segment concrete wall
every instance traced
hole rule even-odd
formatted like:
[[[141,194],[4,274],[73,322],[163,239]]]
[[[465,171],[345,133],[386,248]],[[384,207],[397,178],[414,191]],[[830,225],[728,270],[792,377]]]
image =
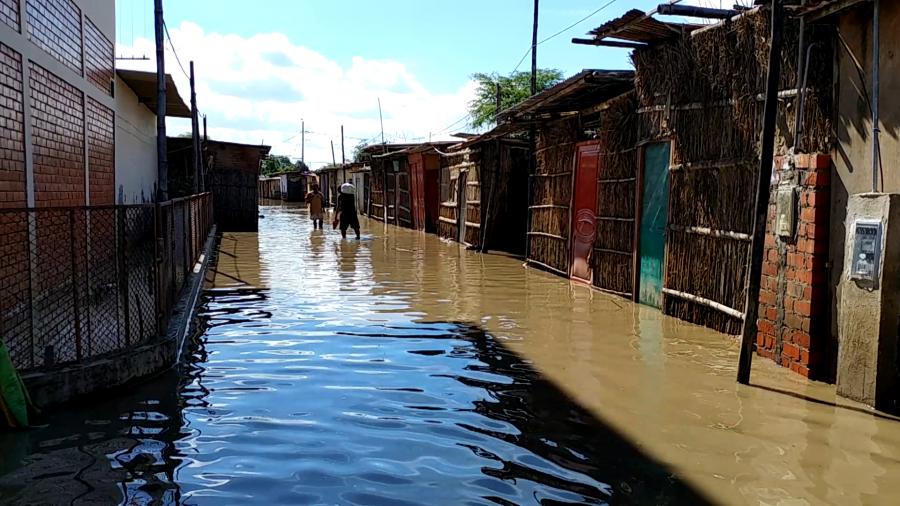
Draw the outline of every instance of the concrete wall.
[[[144,203],[154,201],[157,181],[156,123],[156,116],[144,105],[139,102],[137,96],[120,78],[116,77],[116,143],[115,154],[116,202],[122,204]]]
[[[837,144],[833,155],[834,165],[831,208],[830,283],[835,288],[832,297],[833,322],[832,330],[835,337],[840,326],[840,282],[844,259],[844,244],[847,232],[845,226],[848,199],[850,195],[872,191],[872,127],[869,100],[872,94],[872,7],[868,2],[850,10],[839,16],[838,27],[846,46],[836,43],[837,74],[836,93],[837,118],[836,122]],[[881,2],[881,87],[880,100],[881,130],[880,143],[884,170],[883,183],[878,189],[885,192],[900,192],[900,171],[897,166],[900,156],[900,52],[900,2]],[[862,65],[863,82],[855,62]]]
[[[50,206],[91,204],[94,196],[99,204],[111,201],[112,150],[109,133],[113,131],[112,118],[115,104],[111,82],[114,70],[115,0],[1,0],[0,7],[0,52],[11,75],[10,87],[0,108],[0,115],[5,119],[0,136],[9,141],[0,154],[0,164],[6,168],[0,176],[0,206]],[[90,182],[98,187],[91,190]]]

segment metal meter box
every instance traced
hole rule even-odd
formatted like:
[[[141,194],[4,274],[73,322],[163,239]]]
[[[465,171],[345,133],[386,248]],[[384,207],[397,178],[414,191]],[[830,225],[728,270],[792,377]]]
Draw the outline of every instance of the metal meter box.
[[[775,226],[776,234],[781,237],[793,237],[795,229],[796,192],[794,185],[786,185],[777,190],[776,197],[776,219]]]
[[[854,233],[853,254],[850,272],[850,279],[871,283],[875,283],[878,279],[882,245],[882,222],[873,220],[856,220],[853,227]]]

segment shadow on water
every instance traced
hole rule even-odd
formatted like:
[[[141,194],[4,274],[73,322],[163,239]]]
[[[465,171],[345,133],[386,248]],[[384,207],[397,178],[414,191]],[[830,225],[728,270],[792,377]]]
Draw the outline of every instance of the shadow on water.
[[[373,472],[361,464],[367,452],[346,452],[340,457],[351,469],[341,481],[324,471],[302,474],[286,483],[274,481],[279,469],[262,469],[261,487],[240,491],[239,475],[228,475],[229,469],[211,471],[193,470],[218,461],[203,457],[203,438],[214,438],[217,386],[206,386],[218,376],[209,370],[211,338],[198,342],[193,361],[180,376],[172,371],[131,395],[52,416],[43,421],[47,427],[27,433],[0,436],[4,456],[0,492],[3,504],[78,504],[89,503],[160,504],[241,503],[230,498],[207,495],[211,486],[184,485],[182,478],[194,473],[207,480],[213,475],[237,488],[244,498],[260,503],[351,504],[707,504],[708,499],[578,404],[538,372],[530,364],[479,327],[457,323],[430,322],[357,327],[334,333],[339,339],[364,348],[374,342],[395,348],[396,356],[371,361],[374,369],[407,366],[411,371],[401,382],[366,380],[376,393],[371,404],[347,404],[333,410],[346,415],[352,407],[361,412],[354,421],[336,423],[340,439],[370,441],[399,430],[398,437],[382,449],[389,459],[404,463],[403,446],[426,438],[431,446],[419,445],[417,460],[434,459],[425,484],[400,471]],[[217,302],[200,320],[206,335],[227,333],[227,328],[268,321],[272,315],[259,309],[268,298],[264,290],[212,290],[206,297]],[[304,454],[302,440],[289,462],[317,465],[315,452]],[[246,425],[228,437],[241,438],[254,417],[245,412]],[[423,489],[437,486],[433,500],[422,495]],[[293,434],[290,438],[316,438],[314,432]],[[455,395],[465,400],[461,403],[444,402]],[[239,457],[253,461],[253,453]],[[249,446],[262,454],[266,448]],[[425,369],[427,377],[416,376]]]

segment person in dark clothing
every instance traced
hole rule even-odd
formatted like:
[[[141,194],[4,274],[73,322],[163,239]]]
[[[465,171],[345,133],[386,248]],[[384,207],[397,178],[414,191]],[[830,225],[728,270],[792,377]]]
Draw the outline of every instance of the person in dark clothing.
[[[353,228],[356,234],[356,239],[360,240],[360,226],[355,205],[356,201],[355,188],[348,180],[345,184],[341,185],[336,207],[335,212],[339,214],[339,220],[342,237],[346,238],[347,228]]]

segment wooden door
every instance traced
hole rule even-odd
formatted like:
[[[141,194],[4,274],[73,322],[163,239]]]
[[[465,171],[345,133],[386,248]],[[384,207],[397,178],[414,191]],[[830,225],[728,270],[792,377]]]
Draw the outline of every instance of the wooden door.
[[[466,235],[467,196],[467,171],[460,171],[457,181],[457,204],[458,208],[457,213],[457,225],[458,235],[457,240],[461,243],[465,243]]]
[[[410,178],[411,201],[413,228],[420,230],[425,230],[425,180],[423,155],[420,153],[410,154],[408,158]]]
[[[599,169],[599,155],[602,144],[598,141],[580,143],[577,147],[575,174],[573,180],[572,229],[571,267],[570,271],[572,279],[590,283],[592,279],[592,269],[591,262],[597,227],[596,217],[597,213],[597,184]]]
[[[647,145],[644,150],[641,196],[641,214],[639,244],[639,288],[638,299],[640,303],[659,308],[662,304],[662,294],[665,260],[665,247],[669,190],[670,142],[661,142]]]

